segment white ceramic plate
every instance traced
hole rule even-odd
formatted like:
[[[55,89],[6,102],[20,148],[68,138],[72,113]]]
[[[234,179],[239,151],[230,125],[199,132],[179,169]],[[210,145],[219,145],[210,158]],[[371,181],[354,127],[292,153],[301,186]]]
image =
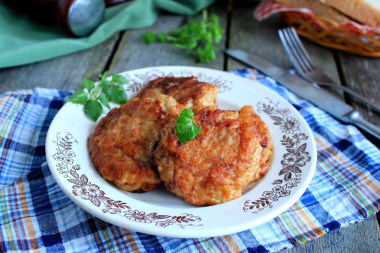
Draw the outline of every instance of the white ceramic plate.
[[[55,117],[49,129],[46,141],[46,154],[49,167],[55,179],[64,192],[72,200],[83,209],[103,220],[122,227],[149,234],[181,238],[208,237],[229,234],[245,230],[265,222],[281,214],[300,198],[312,179],[316,164],[316,148],[312,132],[302,117],[289,103],[273,92],[259,83],[225,72],[203,68],[174,66],[139,69],[121,73],[131,81],[126,87],[128,98],[132,98],[148,81],[164,76],[196,76],[201,81],[209,82],[219,86],[218,104],[221,109],[237,110],[246,105],[251,105],[268,125],[273,141],[274,150],[272,164],[266,176],[245,192],[243,196],[227,203],[205,207],[196,207],[186,203],[181,199],[162,189],[141,194],[124,192],[103,179],[92,165],[86,145],[89,134],[93,132],[96,124],[85,117],[82,106],[66,103]]]

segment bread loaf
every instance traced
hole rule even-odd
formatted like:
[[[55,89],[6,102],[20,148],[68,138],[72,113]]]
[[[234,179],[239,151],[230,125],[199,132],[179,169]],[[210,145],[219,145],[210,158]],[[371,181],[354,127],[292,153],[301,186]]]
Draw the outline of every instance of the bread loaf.
[[[336,9],[355,20],[366,25],[374,27],[380,27],[380,0],[319,0],[319,1]]]
[[[317,0],[275,0],[278,2],[286,4],[292,7],[299,8],[306,8],[310,10],[317,16],[325,17],[336,21],[340,23],[351,21],[351,20],[333,8],[320,2]]]
[[[310,9],[315,15],[325,17],[336,21],[340,23],[351,21],[355,21],[359,23],[373,27],[380,27],[380,0],[275,0],[278,2],[283,3],[296,8],[304,7]]]

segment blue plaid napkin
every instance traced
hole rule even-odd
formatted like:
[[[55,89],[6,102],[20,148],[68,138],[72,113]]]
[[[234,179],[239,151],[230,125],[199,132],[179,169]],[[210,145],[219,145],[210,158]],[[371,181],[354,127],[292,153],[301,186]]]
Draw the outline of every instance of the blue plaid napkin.
[[[63,193],[54,180],[47,165],[45,155],[45,140],[48,128],[54,116],[63,105],[65,98],[71,94],[70,92],[37,88],[32,90],[27,90],[0,94],[0,252],[26,251],[57,252],[109,252],[113,251],[150,252],[178,251],[183,252],[206,251],[229,252],[234,251],[265,252],[274,251],[301,244],[319,237],[328,232],[375,215],[380,209],[380,151],[365,139],[355,127],[348,125],[343,125],[327,114],[306,101],[300,99],[268,77],[263,76],[250,69],[231,72],[238,75],[256,80],[274,90],[294,105],[306,120],[313,131],[318,148],[318,160],[315,175],[308,189],[294,205],[282,214],[267,223],[239,233],[213,238],[177,239],[153,236],[121,228],[98,219],[82,210]]]

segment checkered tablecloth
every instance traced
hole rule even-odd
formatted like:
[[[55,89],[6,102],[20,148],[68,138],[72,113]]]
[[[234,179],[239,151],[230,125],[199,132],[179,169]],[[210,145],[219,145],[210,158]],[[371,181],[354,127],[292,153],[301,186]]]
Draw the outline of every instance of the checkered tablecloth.
[[[366,139],[355,127],[342,124],[327,114],[306,101],[299,98],[267,77],[261,75],[250,69],[231,71],[238,75],[257,80],[270,88],[292,103],[305,119],[313,131],[317,145],[318,153],[317,166],[313,180],[304,194],[291,208],[269,222],[242,232],[221,237],[188,239],[177,239],[153,236],[121,228],[103,221],[82,210],[63,193],[53,178],[47,165],[45,154],[45,140],[49,126],[55,115],[62,106],[70,92],[39,88],[7,93],[0,95],[0,230],[0,252],[28,251],[53,252],[167,252],[192,252],[196,251],[235,252],[263,252],[280,250],[285,247],[292,247],[320,237],[329,232],[352,223],[374,216],[380,209],[380,151]]]

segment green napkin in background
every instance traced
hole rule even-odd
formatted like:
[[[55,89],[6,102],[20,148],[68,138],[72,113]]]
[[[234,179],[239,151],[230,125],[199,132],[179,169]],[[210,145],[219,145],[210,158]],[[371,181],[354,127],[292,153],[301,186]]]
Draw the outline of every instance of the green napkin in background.
[[[51,26],[47,26],[33,22],[29,18],[27,14],[22,15],[18,12],[0,3],[0,68],[16,66],[45,60],[75,52],[89,48],[102,42],[109,38],[116,32],[124,30],[142,28],[151,26],[155,21],[158,15],[159,11],[167,11],[182,15],[194,15],[215,1],[216,0],[137,0],[126,3],[106,9],[105,21],[90,35],[86,37],[78,38],[73,37],[63,32],[57,25]]]

